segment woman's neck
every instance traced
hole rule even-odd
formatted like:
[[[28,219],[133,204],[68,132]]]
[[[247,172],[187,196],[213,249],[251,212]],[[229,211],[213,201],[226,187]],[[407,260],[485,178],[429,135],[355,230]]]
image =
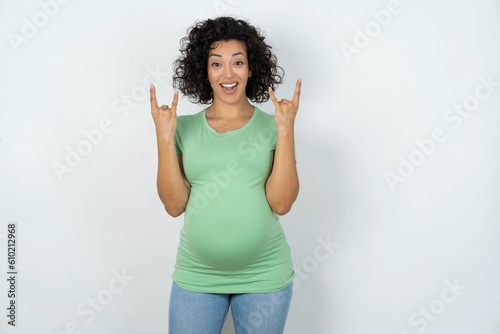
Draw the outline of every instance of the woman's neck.
[[[251,105],[246,99],[240,103],[234,104],[227,104],[221,101],[215,100],[207,109],[206,113],[208,118],[217,119],[234,119],[249,118],[252,114],[255,106]]]

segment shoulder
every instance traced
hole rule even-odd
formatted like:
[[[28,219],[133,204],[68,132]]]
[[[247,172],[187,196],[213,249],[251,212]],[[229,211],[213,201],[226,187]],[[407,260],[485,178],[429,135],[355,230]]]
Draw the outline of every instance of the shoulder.
[[[255,111],[257,114],[257,116],[261,118],[272,119],[274,118],[274,115],[271,114],[264,111],[257,106],[255,107]]]
[[[256,107],[255,110],[256,115],[255,116],[255,120],[257,127],[262,128],[270,129],[271,131],[276,132],[276,128],[274,119],[274,115],[263,111],[260,108]]]
[[[203,119],[204,111],[204,109],[194,114],[186,115],[181,115],[177,116],[177,129],[181,130],[182,131],[187,131],[194,126],[201,123]]]

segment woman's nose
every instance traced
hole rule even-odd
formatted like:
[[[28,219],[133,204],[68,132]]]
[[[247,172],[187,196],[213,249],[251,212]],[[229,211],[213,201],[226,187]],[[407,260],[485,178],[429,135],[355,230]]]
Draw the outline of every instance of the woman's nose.
[[[224,66],[223,75],[223,76],[227,78],[231,78],[233,75],[233,70],[231,66]]]

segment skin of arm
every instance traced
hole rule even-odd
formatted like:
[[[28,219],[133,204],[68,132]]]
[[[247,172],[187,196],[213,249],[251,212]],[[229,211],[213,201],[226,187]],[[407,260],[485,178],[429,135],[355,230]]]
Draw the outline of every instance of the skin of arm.
[[[278,132],[278,137],[272,169],[266,183],[266,196],[272,210],[279,215],[283,215],[289,212],[298,195],[299,189],[299,181],[294,153],[294,136],[292,127],[291,132],[282,133]]]
[[[275,120],[277,132],[277,143],[274,155],[272,170],[266,182],[266,196],[269,204],[272,210],[279,215],[283,215],[289,212],[298,195],[299,189],[299,182],[294,151],[294,123],[296,114],[298,110],[301,86],[302,80],[297,80],[294,96],[291,101],[283,99],[279,102],[270,88],[269,91],[270,97],[275,107]]]
[[[185,210],[190,192],[190,185],[185,176],[182,165],[182,156],[176,156],[175,146],[172,139],[171,141],[162,141],[158,140],[158,162],[157,185],[158,194],[168,214],[174,217],[181,215]]]
[[[189,197],[190,189],[190,185],[185,176],[183,169],[182,156],[177,156],[174,137],[177,123],[176,109],[178,101],[178,92],[174,93],[174,97],[171,109],[167,106],[159,107],[157,103],[155,87],[151,84],[150,93],[151,111],[155,125],[157,141],[158,155],[157,190],[160,198],[168,214],[175,218],[184,212]]]

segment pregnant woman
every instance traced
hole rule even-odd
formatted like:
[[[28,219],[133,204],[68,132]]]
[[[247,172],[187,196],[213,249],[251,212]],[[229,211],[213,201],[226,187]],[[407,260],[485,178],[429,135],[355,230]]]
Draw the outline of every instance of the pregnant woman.
[[[180,236],[169,306],[169,334],[220,334],[230,306],[237,333],[283,334],[292,295],[294,273],[289,248],[279,218],[290,210],[298,194],[299,184],[294,151],[294,123],[299,104],[301,80],[297,80],[293,98],[278,100],[274,93],[275,87],[282,82],[283,72],[265,39],[258,29],[246,22],[228,17],[221,17],[196,23],[181,41],[181,55],[174,64],[174,86],[195,103],[207,105],[204,109],[192,115],[176,116],[179,93],[175,92],[171,106],[158,106],[155,87],[150,85],[151,109],[156,131],[158,151],[157,187],[159,196],[168,214],[175,217],[184,213],[184,224]],[[274,115],[267,114],[251,103],[262,103],[270,98],[274,106]]]

